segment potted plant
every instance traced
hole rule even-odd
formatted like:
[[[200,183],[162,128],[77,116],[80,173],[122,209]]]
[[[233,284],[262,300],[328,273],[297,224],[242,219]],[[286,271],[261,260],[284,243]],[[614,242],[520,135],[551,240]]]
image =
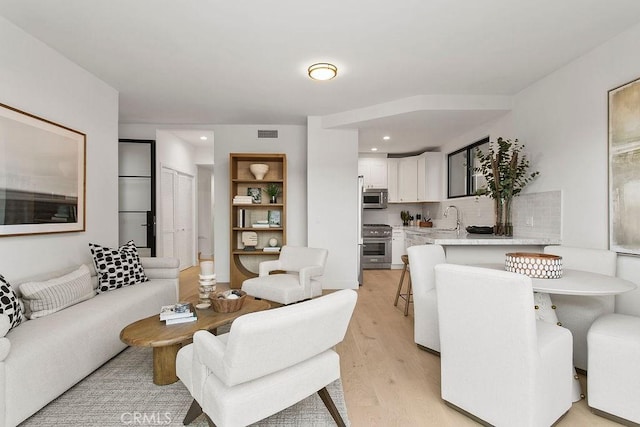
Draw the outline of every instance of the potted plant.
[[[409,211],[401,211],[400,213],[401,219],[403,223],[403,226],[408,226],[409,224],[410,219],[410,215]]]
[[[495,143],[490,144],[488,154],[478,150],[477,154],[480,164],[475,170],[482,173],[486,180],[487,186],[476,191],[476,195],[487,195],[494,199],[495,219],[494,234],[512,236],[513,232],[511,205],[514,197],[518,196],[526,185],[538,175],[538,170],[529,174],[528,170],[530,166],[527,156],[521,153],[525,146],[518,143],[517,138],[513,141],[499,137]]]
[[[281,193],[282,191],[280,186],[276,183],[268,183],[263,189],[264,193],[268,195],[270,199],[270,203],[277,203],[277,198]]]

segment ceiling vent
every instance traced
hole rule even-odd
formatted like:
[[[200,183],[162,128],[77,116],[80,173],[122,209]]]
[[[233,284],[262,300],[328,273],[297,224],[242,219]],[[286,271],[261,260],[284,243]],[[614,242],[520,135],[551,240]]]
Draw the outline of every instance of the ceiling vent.
[[[278,130],[258,130],[258,138],[278,138]]]

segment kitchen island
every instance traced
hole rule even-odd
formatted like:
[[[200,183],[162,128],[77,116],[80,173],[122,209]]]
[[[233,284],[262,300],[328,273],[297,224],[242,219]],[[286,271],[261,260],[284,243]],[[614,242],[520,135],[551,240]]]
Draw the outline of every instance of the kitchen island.
[[[529,252],[542,253],[545,246],[550,245],[559,245],[561,242],[559,238],[530,237],[520,236],[505,237],[486,234],[470,234],[463,230],[459,232],[417,227],[403,227],[405,234],[405,247],[421,244],[438,244],[444,247],[447,258],[447,262],[464,264],[479,263],[503,263],[505,259],[505,254],[511,252]]]

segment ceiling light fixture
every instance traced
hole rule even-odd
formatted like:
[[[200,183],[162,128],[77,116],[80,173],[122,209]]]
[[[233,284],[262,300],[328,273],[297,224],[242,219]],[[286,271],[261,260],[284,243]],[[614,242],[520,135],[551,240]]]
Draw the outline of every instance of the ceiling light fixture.
[[[200,139],[202,140],[206,140],[209,139],[205,136],[201,136]]]
[[[378,148],[373,147],[372,149],[371,147],[371,151],[378,151]]]
[[[383,140],[386,140],[384,141],[390,140],[390,136],[385,136],[384,135]]]
[[[337,74],[337,68],[335,65],[328,63],[318,63],[311,65],[308,69],[308,74],[311,79],[323,81],[333,79]]]

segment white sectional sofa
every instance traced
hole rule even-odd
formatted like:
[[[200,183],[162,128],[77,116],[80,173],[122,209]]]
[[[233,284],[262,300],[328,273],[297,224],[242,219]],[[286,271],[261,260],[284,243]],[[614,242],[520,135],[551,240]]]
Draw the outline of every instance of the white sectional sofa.
[[[92,298],[41,318],[26,320],[8,332],[8,317],[2,314],[0,323],[0,355],[0,427],[16,426],[127,347],[119,338],[120,331],[128,324],[159,312],[161,306],[175,303],[178,299],[178,260],[171,258],[141,258],[141,262],[149,281],[98,294]],[[10,284],[20,297],[20,284],[28,281],[45,280],[67,274],[75,269],[71,268]],[[92,262],[88,261],[94,288],[97,288],[97,278]]]

